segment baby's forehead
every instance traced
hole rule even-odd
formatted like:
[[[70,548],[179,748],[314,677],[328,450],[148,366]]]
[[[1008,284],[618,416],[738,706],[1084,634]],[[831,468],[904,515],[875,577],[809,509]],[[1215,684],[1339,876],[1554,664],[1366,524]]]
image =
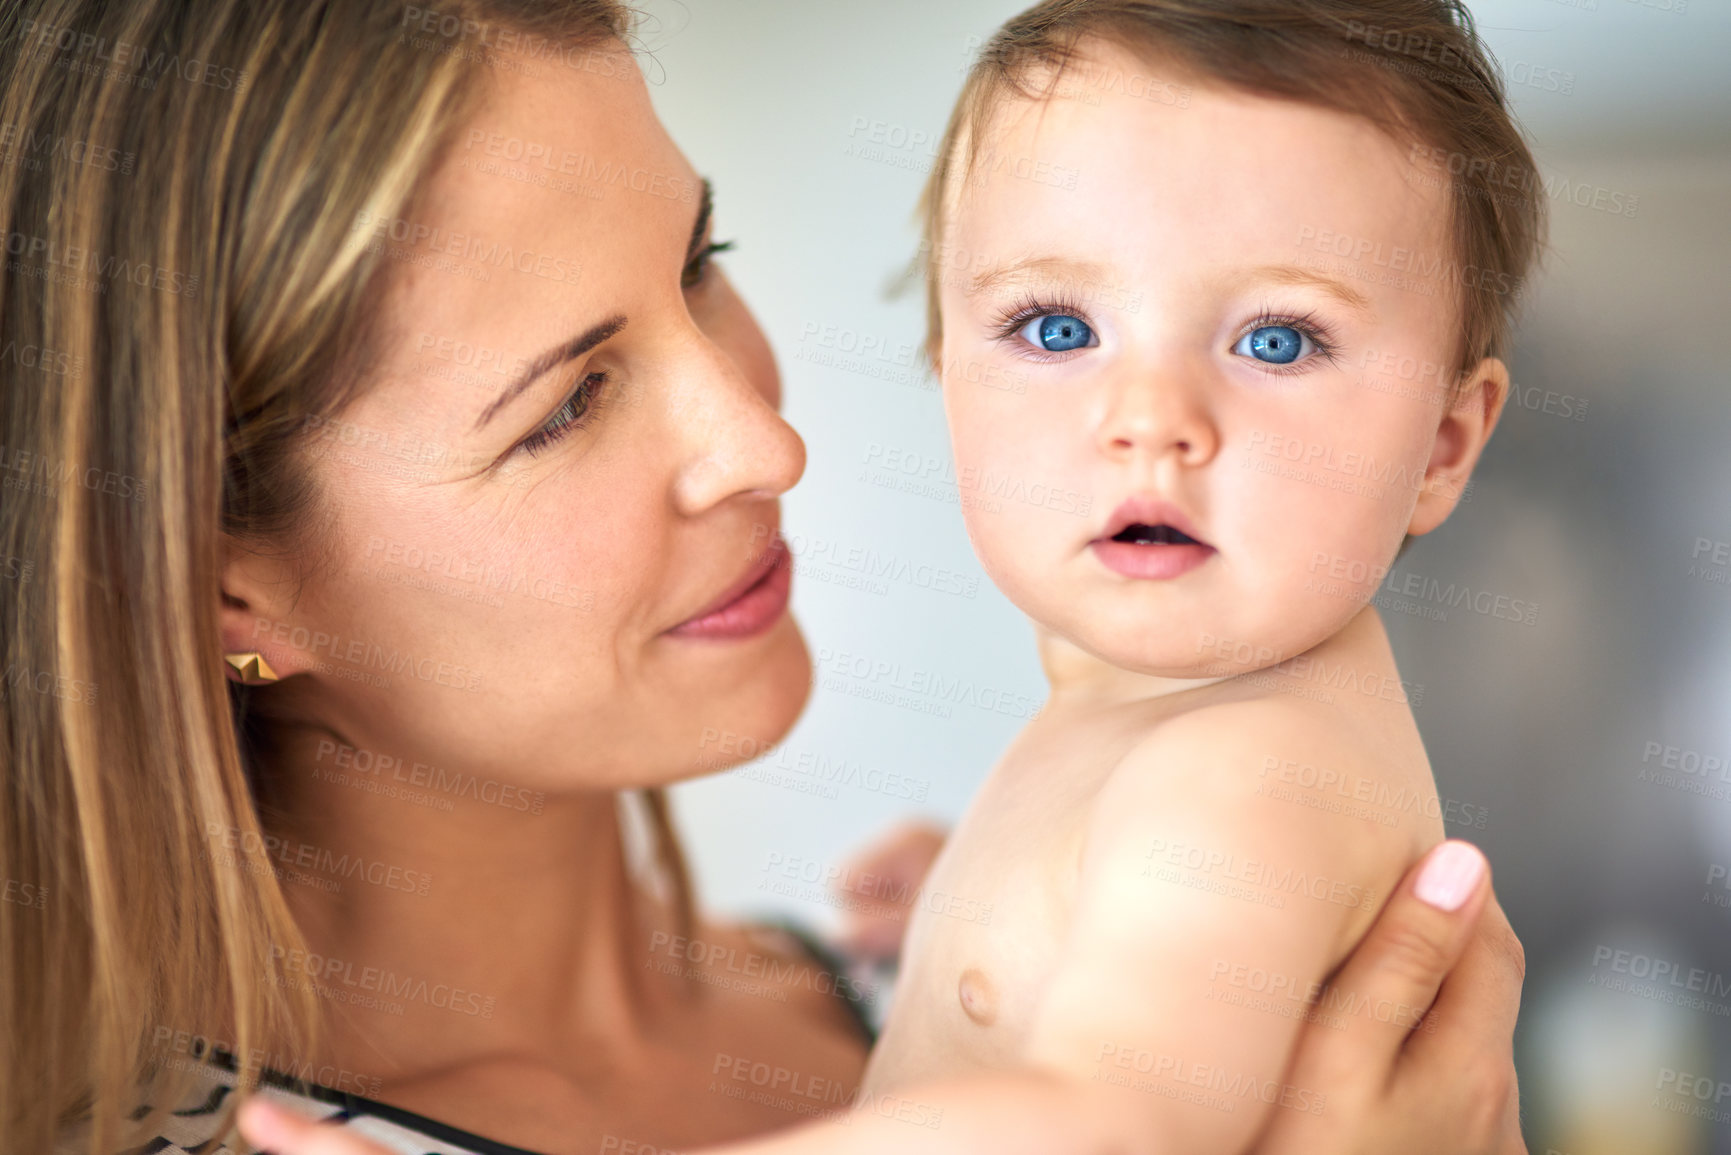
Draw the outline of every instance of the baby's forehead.
[[[1380,245],[1445,252],[1450,246],[1452,211],[1448,187],[1424,161],[1425,146],[1387,132],[1364,116],[1187,80],[1180,101],[1169,101],[1170,90],[1131,86],[1109,67],[1060,79],[1043,97],[1001,91],[955,147],[956,174],[944,206],[946,233],[1004,235],[1041,233],[1055,240],[1093,237],[1109,247],[1151,240],[1182,247],[1265,248],[1272,242],[1295,249],[1323,234],[1350,251]]]

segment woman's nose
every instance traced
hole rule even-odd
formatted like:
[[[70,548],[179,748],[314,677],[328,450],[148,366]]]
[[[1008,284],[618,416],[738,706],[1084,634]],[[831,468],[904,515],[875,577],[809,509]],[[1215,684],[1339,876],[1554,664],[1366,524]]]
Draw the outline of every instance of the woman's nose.
[[[803,474],[807,455],[803,440],[771,404],[777,390],[761,388],[721,347],[699,335],[685,358],[682,375],[687,383],[669,393],[669,419],[681,453],[674,481],[674,503],[681,513],[691,517],[736,497],[771,500],[792,488]]]

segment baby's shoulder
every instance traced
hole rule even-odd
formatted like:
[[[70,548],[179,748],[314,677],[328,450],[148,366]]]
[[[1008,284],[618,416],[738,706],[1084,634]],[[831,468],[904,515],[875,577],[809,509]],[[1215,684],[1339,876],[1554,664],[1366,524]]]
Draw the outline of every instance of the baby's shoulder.
[[[1095,831],[1157,830],[1167,838],[1188,839],[1205,853],[1231,854],[1264,853],[1302,866],[1376,878],[1403,871],[1414,855],[1414,839],[1406,824],[1390,825],[1339,806],[1322,790],[1295,792],[1283,784],[1288,766],[1314,767],[1331,781],[1415,781],[1429,778],[1428,766],[1413,767],[1408,752],[1393,750],[1375,732],[1344,713],[1282,696],[1209,702],[1154,721],[1114,767],[1095,800]]]
[[[1349,714],[1278,696],[1209,700],[1184,710],[1152,718],[1112,771],[1114,779],[1142,780],[1162,791],[1188,791],[1219,800],[1254,795],[1257,783],[1273,768],[1289,760],[1334,764],[1359,761],[1368,755],[1369,737]]]

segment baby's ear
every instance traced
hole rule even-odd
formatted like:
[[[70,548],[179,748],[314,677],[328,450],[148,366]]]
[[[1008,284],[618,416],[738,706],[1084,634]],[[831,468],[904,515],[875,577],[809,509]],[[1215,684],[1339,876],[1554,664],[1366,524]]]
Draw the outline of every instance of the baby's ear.
[[[1451,404],[1441,414],[1434,445],[1408,529],[1409,535],[1427,534],[1443,523],[1459,502],[1483,450],[1500,417],[1509,392],[1509,375],[1506,365],[1498,358],[1486,357],[1462,377],[1462,383]]]

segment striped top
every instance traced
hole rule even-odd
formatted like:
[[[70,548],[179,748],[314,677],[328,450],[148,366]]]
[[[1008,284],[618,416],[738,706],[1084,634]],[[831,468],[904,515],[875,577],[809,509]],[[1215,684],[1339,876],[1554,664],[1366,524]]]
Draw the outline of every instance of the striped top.
[[[344,1127],[398,1155],[537,1155],[531,1151],[490,1140],[411,1112],[349,1093],[302,1083],[276,1072],[264,1072],[256,1093],[299,1113]],[[234,1066],[228,1055],[218,1052],[200,1069],[197,1081],[182,1104],[161,1123],[154,1138],[122,1151],[117,1155],[248,1155],[251,1147],[225,1143],[219,1129],[237,1082]],[[87,1150],[82,1127],[63,1134],[56,1146],[56,1155],[82,1155]]]

